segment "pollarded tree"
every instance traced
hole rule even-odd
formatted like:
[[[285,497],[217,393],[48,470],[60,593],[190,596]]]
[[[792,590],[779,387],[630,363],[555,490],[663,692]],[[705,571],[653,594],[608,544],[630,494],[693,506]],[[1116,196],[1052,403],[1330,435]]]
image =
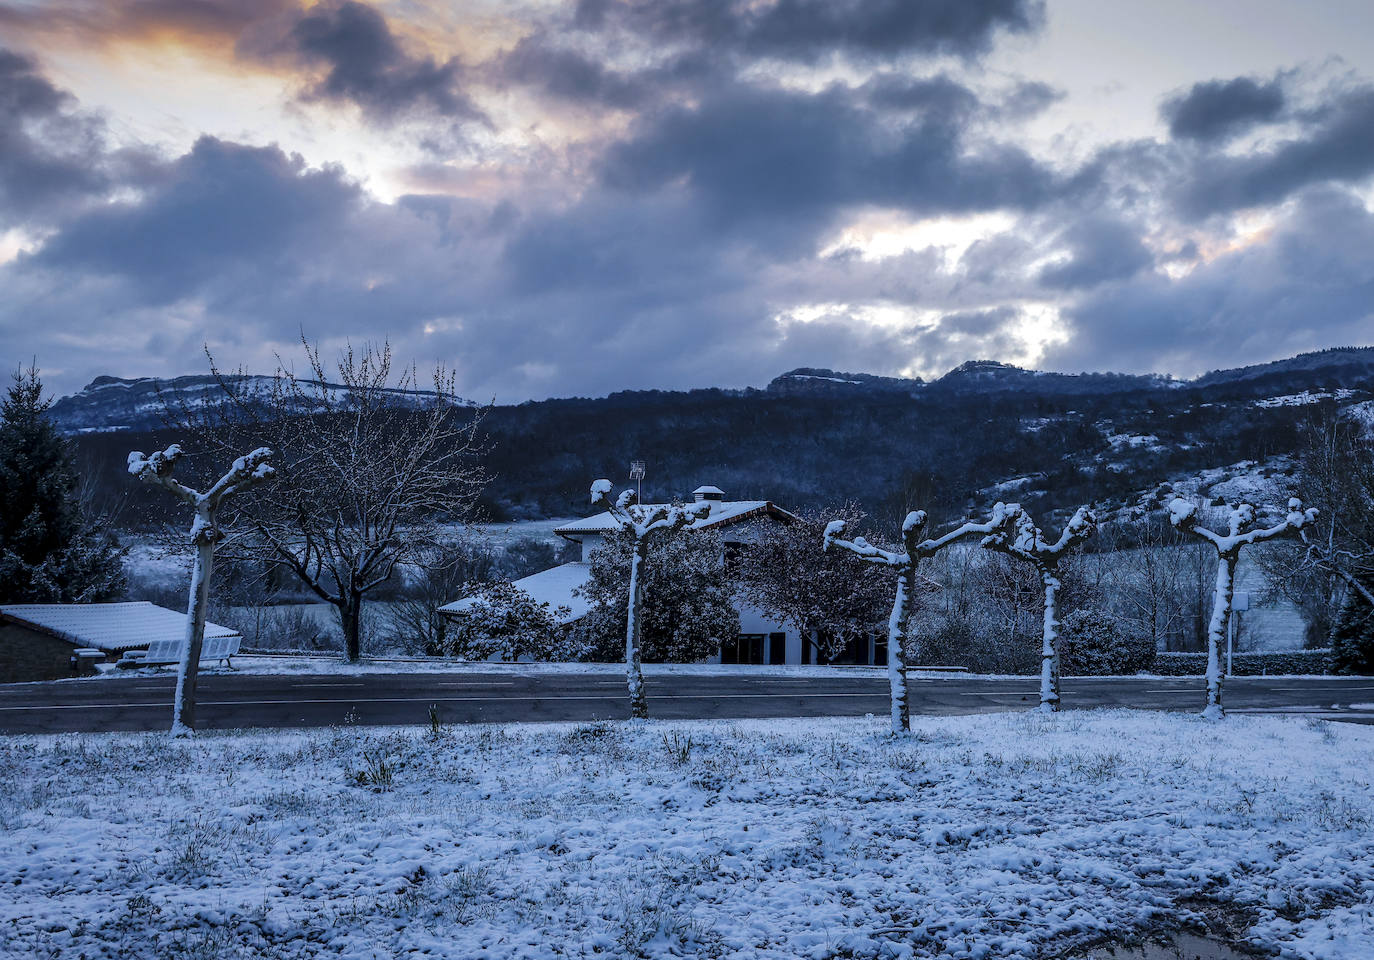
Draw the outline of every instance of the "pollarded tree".
[[[1218,561],[1212,611],[1208,632],[1208,654],[1206,676],[1207,694],[1203,717],[1216,721],[1224,717],[1222,702],[1222,674],[1219,651],[1224,643],[1233,603],[1235,575],[1241,548],[1246,545],[1263,542],[1300,532],[1317,518],[1316,508],[1304,509],[1300,500],[1294,497],[1288,501],[1288,513],[1283,522],[1267,528],[1256,528],[1257,512],[1252,504],[1241,502],[1229,510],[1227,533],[1222,534],[1200,526],[1197,504],[1176,497],[1169,505],[1170,521],[1174,526],[1211,544],[1217,552]]]
[[[1055,712],[1060,709],[1060,674],[1057,644],[1060,628],[1057,612],[1057,594],[1062,584],[1058,575],[1060,563],[1067,553],[1091,536],[1096,528],[1096,519],[1086,507],[1079,507],[1055,543],[1048,543],[1028,513],[1018,504],[998,504],[994,509],[992,523],[994,530],[980,543],[983,547],[1031,564],[1039,576],[1044,593],[1041,663],[1040,711]]]
[[[724,546],[715,529],[693,529],[689,535],[659,538],[640,565],[637,578],[641,596],[639,649],[641,661],[690,663],[705,659],[739,634],[740,622],[730,578],[722,561]],[[590,556],[588,579],[576,592],[591,604],[587,614],[579,620],[575,631],[585,660],[618,660],[623,653],[629,595],[629,574],[634,546],[632,535],[622,531],[606,537]]]
[[[894,569],[897,574],[897,584],[888,624],[887,654],[891,701],[891,720],[894,733],[904,734],[909,730],[910,708],[907,681],[907,640],[908,601],[916,590],[917,566],[922,559],[933,556],[943,548],[968,535],[991,535],[1001,521],[1002,504],[998,504],[992,519],[982,524],[967,522],[938,539],[922,539],[927,520],[926,512],[918,510],[908,513],[902,527],[904,551],[890,551],[874,546],[861,536],[851,540],[842,539],[847,527],[845,520],[832,521],[825,529],[823,536],[824,551],[829,552],[833,546],[848,551],[865,561]]]
[[[213,570],[215,548],[223,536],[219,521],[220,508],[229,498],[273,476],[274,470],[266,461],[273,455],[270,449],[262,447],[236,459],[228,472],[202,493],[173,478],[171,473],[184,451],[174,443],[166,449],[148,456],[136,451],[128,455],[128,472],[142,481],[164,487],[191,506],[195,512],[188,538],[196,550],[189,593],[186,637],[182,648],[173,708],[172,735],[188,736],[195,727],[195,693],[207,611],[210,580]]]
[[[642,591],[641,568],[653,540],[680,531],[709,512],[709,503],[695,503],[688,505],[637,505],[635,491],[627,488],[614,502],[610,498],[613,488],[609,479],[597,479],[591,486],[591,503],[604,507],[615,524],[632,542],[630,564],[625,651],[631,714],[633,718],[648,718],[647,702],[643,687],[640,650]]]

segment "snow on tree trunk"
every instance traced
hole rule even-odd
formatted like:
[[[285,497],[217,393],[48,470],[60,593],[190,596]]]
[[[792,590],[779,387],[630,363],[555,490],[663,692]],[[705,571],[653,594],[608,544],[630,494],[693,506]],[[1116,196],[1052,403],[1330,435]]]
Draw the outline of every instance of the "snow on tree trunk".
[[[1044,712],[1058,712],[1061,703],[1058,648],[1060,623],[1057,617],[1057,593],[1061,585],[1058,575],[1060,561],[1065,554],[1092,535],[1096,529],[1095,517],[1086,507],[1079,507],[1055,543],[1048,543],[1043,539],[1042,532],[1019,504],[999,504],[995,507],[992,522],[993,532],[982,541],[982,546],[1034,565],[1041,579],[1044,590],[1044,602],[1041,657],[1041,695],[1038,709]]]
[[[1060,680],[1059,657],[1057,646],[1060,624],[1057,618],[1057,592],[1061,585],[1054,567],[1045,566],[1040,570],[1044,591],[1044,609],[1041,658],[1040,711],[1045,712],[1057,712],[1060,707]]]
[[[627,678],[631,718],[647,719],[648,713],[641,666],[640,636],[641,583],[639,574],[645,546],[642,541],[635,544],[631,560],[626,639],[626,656]]]
[[[633,539],[626,633],[626,665],[631,718],[643,719],[648,717],[647,702],[644,692],[640,657],[640,605],[642,589],[640,578],[640,564],[646,558],[651,536],[676,533],[709,513],[709,504],[697,503],[684,506],[654,505],[638,505],[636,491],[627,488],[614,502],[610,498],[613,489],[609,480],[599,479],[591,483],[591,503],[604,506],[610,519]]]
[[[906,625],[908,596],[914,588],[915,564],[909,563],[900,569],[892,611],[889,619],[887,651],[887,664],[890,687],[891,705],[890,709],[893,733],[904,734],[909,730],[910,718],[909,692],[907,682]]]
[[[1235,572],[1242,546],[1257,543],[1300,532],[1317,517],[1314,507],[1304,510],[1300,499],[1292,498],[1288,501],[1288,512],[1283,522],[1267,528],[1254,528],[1258,513],[1252,504],[1241,502],[1230,509],[1228,519],[1228,533],[1222,534],[1199,525],[1198,506],[1186,500],[1176,497],[1169,505],[1170,520],[1173,526],[1206,540],[1217,550],[1218,563],[1212,613],[1208,633],[1208,658],[1205,678],[1207,689],[1206,702],[1202,716],[1210,720],[1221,720],[1225,716],[1222,700],[1222,677],[1220,649],[1225,640],[1233,602]]]
[[[1210,720],[1222,719],[1224,715],[1222,696],[1223,674],[1221,665],[1220,652],[1225,640],[1234,598],[1234,583],[1239,551],[1222,555],[1218,561],[1213,609],[1209,625],[1207,666],[1205,675],[1207,691],[1205,707],[1202,716]]]
[[[847,524],[843,519],[830,522],[823,531],[823,548],[828,551],[833,547],[851,552],[867,562],[894,568],[898,571],[898,581],[888,630],[888,665],[891,701],[891,720],[894,733],[904,735],[909,731],[910,699],[907,681],[908,653],[906,625],[909,614],[908,607],[916,586],[916,569],[920,559],[929,557],[960,538],[973,534],[990,534],[1001,521],[1001,512],[995,513],[993,522],[981,524],[966,522],[938,539],[921,539],[927,519],[926,512],[911,511],[904,520],[902,533],[905,550],[901,552],[885,550],[872,545],[865,538],[843,539]]]
[[[195,514],[189,538],[196,550],[188,601],[186,631],[180,658],[173,708],[172,735],[176,737],[188,736],[194,731],[196,682],[203,641],[215,547],[222,536],[217,520],[218,511],[223,502],[233,495],[273,476],[275,471],[266,461],[274,454],[265,446],[237,458],[230,469],[203,494],[175,480],[171,474],[183,451],[179,445],[174,444],[149,456],[136,451],[129,453],[128,472],[140,480],[162,486],[193,507]]]
[[[196,528],[204,532],[196,541],[196,555],[193,567],[188,602],[186,631],[180,659],[173,706],[172,735],[176,737],[188,736],[195,728],[196,690],[208,605],[210,579],[213,573],[215,542],[210,532],[214,527],[207,511],[197,515]]]

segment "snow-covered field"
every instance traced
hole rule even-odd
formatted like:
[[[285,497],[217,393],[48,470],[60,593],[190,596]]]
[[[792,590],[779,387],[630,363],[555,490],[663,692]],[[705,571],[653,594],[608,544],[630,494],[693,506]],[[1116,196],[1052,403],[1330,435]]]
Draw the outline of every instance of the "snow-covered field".
[[[1175,923],[1218,905],[1287,957],[1368,959],[1374,940],[1374,728],[1293,719],[1234,717],[1216,726],[1191,717],[1115,712],[918,718],[915,738],[893,740],[882,719],[496,726],[404,731],[346,728],[300,733],[203,734],[188,743],[153,734],[0,738],[0,949],[5,957],[734,957],[1055,957],[1093,939]]]

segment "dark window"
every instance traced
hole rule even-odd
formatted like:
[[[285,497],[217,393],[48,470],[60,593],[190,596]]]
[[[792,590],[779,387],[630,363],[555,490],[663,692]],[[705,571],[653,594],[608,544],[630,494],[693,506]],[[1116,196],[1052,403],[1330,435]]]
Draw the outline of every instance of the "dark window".
[[[776,632],[769,634],[769,653],[767,662],[771,664],[786,664],[786,634]]]

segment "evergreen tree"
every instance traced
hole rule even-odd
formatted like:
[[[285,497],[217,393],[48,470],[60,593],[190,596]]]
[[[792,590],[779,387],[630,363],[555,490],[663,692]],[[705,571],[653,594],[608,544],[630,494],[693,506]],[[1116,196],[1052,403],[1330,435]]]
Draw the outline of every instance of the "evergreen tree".
[[[50,402],[43,398],[42,384],[35,367],[15,372],[6,398],[0,402],[0,602],[80,602],[109,599],[123,592],[122,552],[112,535],[100,531],[83,514],[71,446],[57,431],[45,415]]]
[[[1331,635],[1331,664],[1333,672],[1340,674],[1374,675],[1374,608],[1358,591],[1352,590],[1348,593],[1337,624]]]

